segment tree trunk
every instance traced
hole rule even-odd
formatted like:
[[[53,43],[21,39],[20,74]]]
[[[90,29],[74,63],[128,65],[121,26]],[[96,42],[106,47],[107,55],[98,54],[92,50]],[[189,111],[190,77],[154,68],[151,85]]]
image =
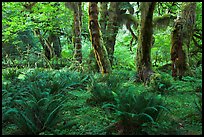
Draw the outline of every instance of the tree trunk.
[[[82,13],[81,8],[81,2],[66,2],[65,5],[67,7],[73,11],[74,13],[73,31],[74,32],[73,35],[74,51],[74,58],[80,63],[82,63],[82,51],[81,47],[82,49],[81,40],[81,24],[82,26],[81,17]]]
[[[185,66],[185,62],[184,58],[185,60],[184,54],[185,54],[183,50],[183,38],[182,33],[183,23],[181,18],[175,21],[175,24],[174,29],[172,33],[171,42],[172,46],[171,47],[171,52],[172,68],[172,75],[173,77],[177,77],[179,74],[179,78],[183,77],[182,76],[186,65]]]
[[[61,49],[62,51],[61,47],[60,40],[58,36],[55,34],[53,33],[52,32],[48,38],[48,41],[51,43],[53,43],[53,47],[54,53],[56,56],[60,58],[61,56]]]
[[[172,69],[172,76],[175,77],[179,76],[180,80],[184,74],[191,74],[189,62],[189,49],[190,43],[192,39],[194,31],[196,16],[196,3],[194,2],[186,2],[188,3],[184,3],[184,5],[182,11],[181,17],[178,17],[176,21],[175,19],[175,24],[174,29],[172,33],[172,38],[171,40],[172,44],[171,51]]]
[[[103,46],[103,41],[102,36],[100,30],[98,19],[98,9],[97,2],[89,2],[89,11],[88,9],[89,17],[89,27],[90,35],[92,43],[92,45],[94,49],[95,57],[97,61],[97,63],[100,69],[100,71],[102,74],[106,73],[110,73],[111,71],[111,66],[110,62],[108,58],[108,54],[104,45]]]
[[[152,21],[153,17],[153,13],[155,6],[156,2],[142,2],[141,5],[141,28],[140,32],[138,49],[137,50],[136,65],[138,73],[139,76],[142,81],[145,82],[152,72],[151,65],[152,67],[151,60],[151,54],[152,40],[153,28]]]
[[[119,6],[119,3],[117,2],[111,2],[110,5],[108,20],[107,24],[106,37],[105,45],[108,53],[109,59],[112,67],[113,63],[114,53],[114,49],[116,38],[116,36],[118,32],[119,25],[118,14],[117,15],[119,8],[118,10]]]
[[[54,51],[50,42],[44,38],[43,37],[41,34],[39,29],[38,29],[34,31],[38,37],[41,44],[44,50],[45,54],[45,55],[49,61],[54,55]]]
[[[189,53],[190,43],[192,40],[192,39],[194,32],[195,25],[196,19],[196,2],[188,2],[184,3],[184,6],[182,11],[181,18],[182,18],[184,22],[183,27],[184,31],[183,29],[184,44],[183,49],[185,53],[186,68],[186,72],[187,74],[191,74],[190,66]]]
[[[83,23],[82,18],[83,15],[82,10],[82,2],[78,2],[79,14],[80,27],[82,28],[82,21]]]
[[[101,28],[101,31],[103,35],[103,40],[106,41],[106,31],[108,16],[108,2],[101,2],[100,5],[100,20],[99,20]]]
[[[81,6],[80,2],[75,2],[76,6],[76,9],[74,9],[74,38],[75,36],[74,41],[75,43],[74,44],[75,48],[74,57],[79,63],[82,63],[82,52],[81,47],[82,49],[81,40],[81,26],[80,17],[81,19],[80,15],[81,15],[79,11],[80,8],[78,7]]]

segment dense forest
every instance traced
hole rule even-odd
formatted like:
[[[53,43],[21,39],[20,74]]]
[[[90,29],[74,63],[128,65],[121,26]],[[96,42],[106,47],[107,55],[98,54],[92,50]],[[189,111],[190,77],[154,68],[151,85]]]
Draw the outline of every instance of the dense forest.
[[[202,135],[202,2],[2,2],[2,135],[9,135]]]

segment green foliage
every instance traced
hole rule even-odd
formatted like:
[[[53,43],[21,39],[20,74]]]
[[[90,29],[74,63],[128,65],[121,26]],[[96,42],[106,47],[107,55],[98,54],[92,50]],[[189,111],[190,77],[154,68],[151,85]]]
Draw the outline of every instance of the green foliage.
[[[197,102],[195,99],[194,103],[196,112],[198,113],[201,118],[201,122],[202,120],[202,94],[200,93],[201,94],[196,94],[197,96]]]
[[[17,68],[11,68],[4,70],[2,77],[7,80],[10,80],[11,81],[18,77],[18,76],[20,73]]]
[[[131,54],[129,50],[128,51],[127,47],[122,47],[123,43],[120,43],[117,48],[117,46],[116,45],[116,50],[114,54],[116,56],[115,58],[115,62],[114,60],[115,64],[113,66],[114,69],[124,69],[131,70],[135,70],[135,66],[134,59],[135,55]]]
[[[51,73],[51,72],[39,69],[35,71],[31,69],[26,72],[29,74],[25,74],[24,79],[19,80],[19,82],[14,85],[8,85],[7,88],[3,85],[3,102],[2,100],[3,125],[10,123],[16,125],[20,134],[37,134],[45,130],[50,130],[54,128],[61,120],[61,114],[65,100],[65,94],[64,90],[68,87],[75,85],[76,84],[70,82],[68,86],[67,85],[66,79],[61,79],[61,74],[57,73]],[[88,78],[82,78],[83,83]],[[73,76],[73,80],[75,76],[71,73],[68,74]]]
[[[140,134],[142,130],[142,127],[147,123],[155,123],[159,117],[161,115],[159,115],[163,109],[167,110],[163,105],[163,103],[160,97],[151,94],[146,92],[144,92],[140,94],[139,95],[132,91],[128,91],[127,89],[123,89],[123,91],[119,94],[115,93],[114,95],[117,103],[115,104],[106,104],[102,107],[106,108],[110,108],[114,109],[119,123],[120,127],[123,127],[123,129],[117,129],[119,130],[123,130],[124,134],[134,134],[132,133]]]
[[[194,77],[200,79],[202,79],[202,65],[199,66],[193,69],[194,73]]]
[[[171,31],[169,26],[164,32],[160,32],[155,34],[154,36],[155,40],[154,44],[151,50],[152,60],[153,65],[156,66],[161,66],[166,64],[171,63],[170,58],[170,48],[171,44],[170,41],[170,37]]]
[[[87,101],[89,101],[87,102],[91,104],[95,103],[93,104],[98,104],[106,102],[110,102],[114,101],[112,90],[105,84],[103,83],[95,83],[97,84],[93,84],[95,85],[91,87],[90,91],[92,95],[91,96]]]
[[[97,76],[93,77],[92,82],[89,88],[89,89],[91,93],[92,94],[90,99],[87,101],[95,102],[93,103],[99,104],[107,102],[113,102],[114,100],[113,92],[120,92],[120,88],[121,86],[125,86],[125,81],[128,81],[132,74],[130,72],[126,71],[113,71],[112,74],[105,76]]]
[[[170,49],[171,45],[170,40],[170,35],[172,30],[169,19],[178,14],[183,3],[179,2],[157,2],[154,12],[154,22],[162,22],[161,27],[166,26],[165,30],[158,29],[154,29],[154,41],[151,50],[151,59],[153,67],[157,67],[161,72],[157,73],[150,78],[150,82],[147,87],[136,81],[135,64],[135,58],[136,50],[138,45],[136,40],[134,40],[130,51],[131,34],[124,25],[120,27],[117,36],[115,43],[114,52],[113,70],[112,74],[103,75],[96,73],[92,73],[91,62],[89,65],[89,54],[92,49],[88,27],[88,2],[82,2],[82,29],[81,27],[83,62],[82,64],[75,64],[73,57],[74,46],[72,42],[74,16],[72,11],[65,7],[65,3],[53,2],[37,2],[30,11],[23,6],[28,2],[13,3],[15,2],[2,2],[2,67],[7,69],[2,69],[2,130],[3,134],[20,134],[61,135],[74,134],[78,135],[85,134],[162,134],[202,134],[202,63],[198,67],[202,57],[201,49],[192,42],[189,48],[190,61],[189,64],[194,75],[182,77],[182,80],[173,80],[170,75],[171,71]],[[50,33],[56,34],[60,38],[60,42],[62,47],[61,58],[54,58],[47,60],[43,52],[43,48],[37,36],[33,32],[38,28],[42,37],[47,40]],[[124,2],[119,4],[119,8],[129,20],[137,24],[140,19],[140,7],[141,3]],[[201,33],[202,27],[202,2],[198,2],[196,10],[196,32],[197,37],[194,37],[198,44],[198,46],[202,45]],[[164,102],[160,99],[164,99],[165,103],[171,110],[171,114],[163,116]],[[138,36],[140,24],[137,30],[133,31]],[[115,131],[111,131],[109,127],[114,127]],[[156,96],[153,92],[163,94]],[[163,95],[166,91],[172,93]],[[131,24],[132,30],[136,28]],[[159,17],[163,15],[164,19]]]
[[[175,91],[176,90],[174,86],[171,81],[173,81],[172,77],[169,74],[160,72],[160,74],[157,73],[152,75],[150,78],[150,83],[149,87],[150,85],[149,89],[150,91],[154,92],[163,93],[161,94],[166,93],[171,91]]]
[[[198,78],[195,77],[201,77],[199,76],[194,77],[188,76],[186,76],[181,79],[187,83],[185,84],[189,83],[187,84],[191,86],[191,87],[189,91],[194,92],[196,92],[201,93],[202,91],[202,79]]]
[[[61,115],[64,100],[61,95],[52,95],[47,92],[42,92],[44,93],[39,94],[39,91],[34,88],[29,91],[28,91],[23,94],[27,95],[27,96],[23,98],[22,97],[17,100],[12,100],[14,101],[16,105],[14,108],[10,108],[4,111],[3,113],[3,117],[4,119],[8,119],[13,122],[12,123],[16,125],[20,131],[20,134],[37,134],[44,130],[50,129],[54,128],[59,121],[60,123]]]
[[[3,84],[3,104],[2,108],[3,118],[3,125],[5,125],[9,122],[16,125],[19,130],[20,134],[37,134],[45,130],[50,130],[56,126],[56,124],[60,122],[61,118],[61,114],[65,100],[66,95],[67,91],[86,88],[86,86],[89,82],[89,76],[76,72],[69,72],[65,69],[57,71],[53,71],[42,69],[30,69],[20,73],[21,75],[20,80],[18,75],[12,76],[12,78],[18,79],[18,83],[15,84],[7,83],[7,85]],[[4,71],[5,74],[8,71]]]

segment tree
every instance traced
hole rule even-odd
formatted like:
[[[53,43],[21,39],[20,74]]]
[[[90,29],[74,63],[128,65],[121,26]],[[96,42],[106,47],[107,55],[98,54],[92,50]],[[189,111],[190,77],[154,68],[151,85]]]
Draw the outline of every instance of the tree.
[[[175,25],[174,28],[172,32],[171,43],[172,41],[171,52],[172,68],[172,76],[175,77],[178,75],[179,75],[180,80],[182,76],[185,69],[186,69],[185,66],[186,66],[185,63],[185,53],[183,49],[182,37],[182,33],[183,23],[181,18],[179,18],[175,21]]]
[[[53,43],[53,47],[54,53],[57,57],[61,57],[61,53],[62,49],[59,36],[59,32],[56,31],[59,30],[60,30],[59,25],[59,24],[54,23],[53,27],[53,31],[52,29],[49,34],[48,41],[51,43]],[[60,8],[59,5],[60,7],[59,3],[54,3],[53,6],[54,7],[58,10],[54,11],[54,15],[50,17],[51,20],[58,19],[56,12],[59,11]]]
[[[175,22],[175,24],[174,28],[172,32],[172,38],[171,40],[172,44],[171,51],[172,69],[172,76],[175,77],[178,75],[179,75],[180,80],[185,73],[186,71],[189,75],[191,72],[190,73],[189,58],[189,51],[190,43],[192,39],[194,31],[195,26],[195,22],[196,16],[195,17],[196,6],[196,2],[186,2],[188,3],[184,3],[183,8],[181,12],[181,16],[178,16],[178,18]]]
[[[117,14],[119,10],[119,3],[117,2],[111,2],[110,5],[109,14],[108,18],[107,27],[105,35],[106,35],[105,40],[105,44],[108,54],[111,65],[111,66],[113,65],[114,49],[116,38],[116,36],[118,32],[119,27],[118,14]]]
[[[106,32],[108,17],[108,2],[101,2],[100,5],[100,18],[99,22],[101,27],[101,31],[103,35],[103,39],[104,41],[106,36]]]
[[[48,42],[49,40],[51,44],[52,42],[53,44],[54,55],[58,56],[56,57],[61,57],[61,52],[62,50],[59,36],[56,36],[58,35],[53,32],[51,32],[48,38]]]
[[[138,23],[134,16],[132,14],[134,13],[134,9],[132,5],[128,2],[121,2],[123,3],[115,2],[110,2],[110,5],[108,9],[107,6],[108,3],[106,3],[102,2],[101,5],[100,12],[101,16],[100,21],[101,29],[103,36],[103,40],[106,47],[111,65],[111,66],[113,65],[114,51],[115,43],[119,28],[124,25],[126,25],[126,27],[130,32],[132,36],[132,38],[130,44],[130,48],[133,46],[131,46],[134,39],[137,40],[137,36],[134,33],[131,27],[133,24],[136,30],[138,26]],[[129,11],[129,13],[126,13],[126,11]]]
[[[153,18],[153,13],[155,6],[156,2],[144,2],[142,3],[141,4],[141,28],[139,38],[139,43],[136,55],[136,66],[140,79],[145,82],[148,76],[149,77],[151,73],[152,75],[152,71],[151,66],[152,68],[151,59],[151,52],[152,42],[153,26],[152,22]]]
[[[183,4],[183,9],[181,14],[181,18],[182,18],[184,22],[183,23],[183,29],[182,34],[183,32],[184,47],[186,66],[186,72],[190,74],[191,72],[189,62],[189,53],[190,43],[192,40],[192,38],[195,32],[196,16],[196,2],[187,2]]]
[[[111,71],[112,71],[110,62],[108,58],[108,54],[106,49],[103,43],[103,40],[99,25],[98,19],[98,15],[99,11],[98,9],[97,2],[89,2],[88,10],[89,16],[89,28],[90,34],[92,45],[94,49],[94,52],[96,60],[102,74],[107,73],[111,73]]]
[[[74,29],[73,33],[74,31],[73,35],[74,34],[73,40],[74,44],[74,58],[80,63],[82,63],[82,52],[81,47],[82,49],[81,40],[81,24],[82,26],[81,19],[81,3],[79,2],[66,2],[66,6],[72,10],[74,14],[73,31]]]
[[[53,20],[55,20],[59,17],[57,17],[57,13],[59,10],[59,4],[57,3],[49,4],[51,3],[44,3],[43,5],[49,6],[47,7],[50,8],[54,8],[57,10],[53,10],[52,15],[51,17],[50,15],[46,21],[42,16],[42,21],[39,19],[35,19],[33,15],[31,14],[42,14],[45,16],[43,13],[34,13],[37,12],[33,10],[33,7],[38,4],[35,2],[27,2],[23,3],[23,7],[24,6],[26,11],[30,13],[24,15],[30,18],[31,16],[32,18],[33,23],[40,24],[41,22],[44,26],[42,27],[36,26],[35,30],[34,28],[33,30],[38,37],[41,44],[44,50],[46,58],[49,60],[55,56],[60,57],[61,57],[61,49],[62,51],[60,40],[58,35],[60,28],[59,30],[59,25]],[[48,33],[47,39],[46,37],[46,33]],[[51,19],[54,22],[50,22]],[[41,7],[36,7],[39,8]]]

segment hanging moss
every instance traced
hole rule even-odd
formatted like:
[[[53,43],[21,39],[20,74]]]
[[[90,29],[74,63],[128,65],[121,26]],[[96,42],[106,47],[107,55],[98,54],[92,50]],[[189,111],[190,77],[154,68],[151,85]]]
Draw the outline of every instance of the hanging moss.
[[[171,14],[164,14],[163,16],[159,16],[154,18],[153,21],[153,27],[157,29],[165,29],[169,26],[174,24],[173,23],[174,19],[176,19],[176,16],[174,16]]]

